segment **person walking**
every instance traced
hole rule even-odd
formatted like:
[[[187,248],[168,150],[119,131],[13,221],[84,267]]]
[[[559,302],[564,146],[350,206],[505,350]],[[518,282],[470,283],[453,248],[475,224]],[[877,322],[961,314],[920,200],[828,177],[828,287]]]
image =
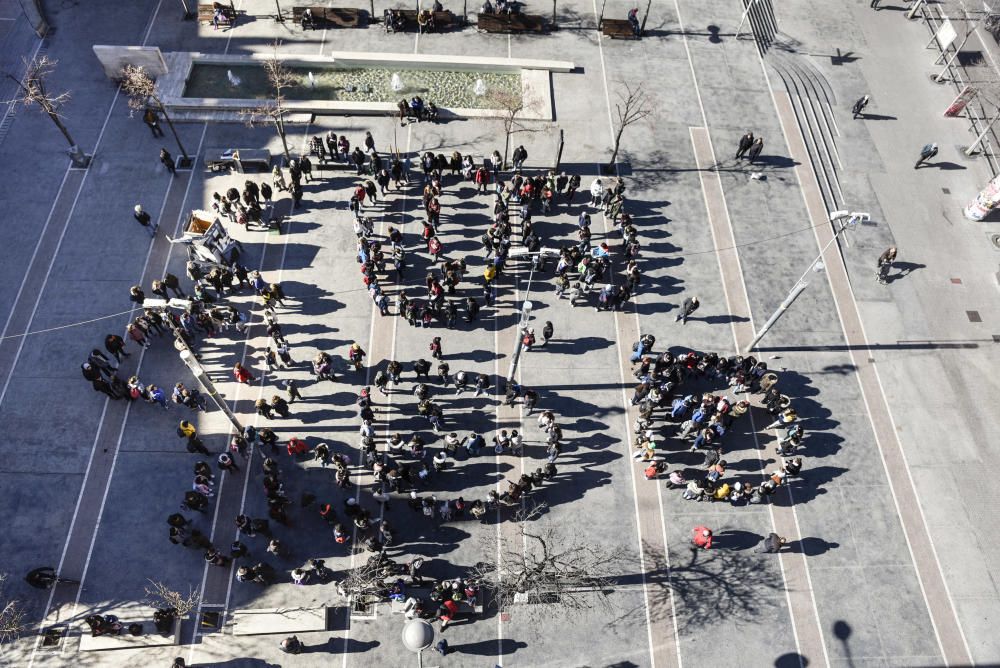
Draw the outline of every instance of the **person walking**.
[[[748,158],[751,165],[758,158],[762,150],[764,141],[763,137],[757,137],[753,142],[748,151]]]
[[[163,137],[164,133],[160,127],[158,114],[152,108],[147,108],[144,113],[143,118],[143,122],[149,127],[154,138],[159,137]]]
[[[136,204],[134,207],[134,211],[133,216],[138,222],[150,232],[151,236],[155,237],[158,226],[158,224],[153,224],[150,216],[148,212],[144,211],[140,204]]]
[[[680,321],[684,324],[686,324],[687,319],[700,307],[700,302],[697,296],[685,298],[681,308],[681,312],[675,317],[675,321]]]
[[[429,345],[429,349],[431,353],[432,358],[439,360],[443,359],[443,355],[441,339],[440,337],[434,337]]]
[[[864,110],[867,106],[869,102],[869,95],[864,95],[856,101],[852,107],[852,117],[856,120],[861,114],[862,116]]]
[[[931,143],[926,145],[921,149],[919,158],[915,164],[914,169],[918,168],[924,163],[937,155],[938,151],[938,147],[936,143]]]
[[[174,159],[170,153],[165,148],[161,148],[159,156],[160,161],[167,169],[173,177],[176,177],[176,167]]]
[[[738,144],[738,148],[735,157],[736,159],[740,159],[750,148],[754,141],[754,137],[753,133],[749,131],[741,137]]]
[[[776,554],[780,552],[781,548],[786,542],[786,538],[772,532],[766,537],[762,541],[756,550],[757,553],[763,553]]]
[[[876,278],[879,283],[884,285],[887,284],[887,276],[897,255],[897,248],[893,246],[885,250],[879,257],[877,263],[877,267]]]

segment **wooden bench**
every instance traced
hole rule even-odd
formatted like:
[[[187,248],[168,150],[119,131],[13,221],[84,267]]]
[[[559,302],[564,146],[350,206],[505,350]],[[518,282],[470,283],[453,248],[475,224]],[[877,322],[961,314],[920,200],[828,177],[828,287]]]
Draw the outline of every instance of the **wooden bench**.
[[[550,25],[545,17],[538,15],[516,14],[486,14],[480,13],[477,17],[477,28],[478,32],[495,33],[547,33],[550,29]]]
[[[293,19],[296,24],[302,24],[302,17],[307,9],[311,11],[313,19],[312,25],[313,29],[344,28],[359,28],[366,27],[366,23],[363,19],[366,14],[360,9],[338,7],[330,8],[319,6],[303,7],[293,7]]]
[[[640,35],[637,35],[630,22],[626,20],[616,19],[605,19],[601,20],[601,31],[603,35],[615,39],[639,39]]]
[[[198,18],[200,23],[213,23],[216,9],[221,9],[223,17],[222,23],[231,27],[235,25],[239,13],[235,8],[231,2],[228,6],[224,4],[216,2],[216,3],[198,5]]]
[[[327,631],[327,607],[307,608],[300,607],[239,610],[234,611],[232,624],[233,634],[237,636],[272,634],[289,634]]]
[[[417,11],[408,9],[385,10],[387,15],[389,11],[400,16],[404,22],[404,27],[398,30],[393,28],[389,20],[388,16],[385,16],[385,26],[386,32],[396,32],[419,28]],[[435,32],[442,32],[462,25],[462,20],[450,11],[446,10],[438,12],[432,12]]]
[[[135,649],[147,647],[180,645],[180,634],[181,618],[176,618],[170,634],[162,635],[156,631],[153,619],[154,609],[147,609],[138,614],[135,610],[124,611],[120,617],[125,628],[132,623],[142,623],[145,631],[143,635],[134,636],[126,632],[119,634],[104,634],[94,637],[89,630],[85,625],[80,641],[80,651],[98,651],[124,649]]]
[[[271,172],[271,153],[265,149],[231,149],[211,148],[204,151],[204,160],[208,169],[213,172],[227,170],[245,173],[252,167],[262,172]]]

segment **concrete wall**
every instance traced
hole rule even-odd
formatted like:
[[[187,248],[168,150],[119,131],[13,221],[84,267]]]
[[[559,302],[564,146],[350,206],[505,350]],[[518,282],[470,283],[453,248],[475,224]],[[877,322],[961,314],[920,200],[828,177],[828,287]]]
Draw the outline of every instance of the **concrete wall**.
[[[128,64],[138,67],[143,67],[152,78],[156,79],[166,74],[168,70],[166,63],[158,47],[122,46],[94,45],[93,50],[100,62],[106,74],[110,79],[117,80],[123,67]]]

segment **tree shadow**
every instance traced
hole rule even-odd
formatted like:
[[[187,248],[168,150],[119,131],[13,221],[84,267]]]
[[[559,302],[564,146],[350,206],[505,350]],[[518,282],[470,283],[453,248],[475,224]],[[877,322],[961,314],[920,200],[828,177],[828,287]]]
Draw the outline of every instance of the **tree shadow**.
[[[785,586],[779,569],[761,566],[761,559],[753,553],[739,550],[676,550],[671,552],[672,561],[668,564],[662,551],[643,540],[646,570],[644,579],[642,573],[626,574],[613,579],[616,585],[632,585],[646,582],[651,600],[649,615],[656,622],[673,614],[674,609],[680,612],[675,619],[677,631],[681,633],[720,623],[720,619],[736,619],[759,618],[778,609],[777,597],[769,596],[767,592],[781,592]],[[630,624],[644,617],[646,611],[643,601],[611,621],[609,625]]]

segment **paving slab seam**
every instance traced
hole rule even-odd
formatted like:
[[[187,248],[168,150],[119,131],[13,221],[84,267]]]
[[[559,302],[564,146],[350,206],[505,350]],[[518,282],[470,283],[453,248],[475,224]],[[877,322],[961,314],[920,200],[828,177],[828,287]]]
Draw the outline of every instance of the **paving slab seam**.
[[[909,486],[905,503],[901,503],[896,486],[890,486],[893,500],[917,574],[917,578],[938,645],[947,664],[958,665],[970,662],[971,654],[926,526],[922,508],[916,500],[914,483],[899,440],[891,426],[893,422],[880,378],[874,366],[866,363],[866,355],[861,354],[868,345],[859,311],[850,289],[850,283],[839,249],[828,248],[824,258],[830,287],[852,360],[858,369],[857,377],[862,397],[868,410],[879,453],[889,479],[898,479],[904,474]],[[791,156],[801,164],[794,166],[809,216],[814,222],[826,218],[826,212],[818,198],[811,166],[795,122],[788,94],[772,90],[772,97]],[[813,229],[818,245],[822,248],[832,236],[832,227],[816,225]],[[914,540],[920,540],[920,553],[915,549]],[[947,616],[940,612],[944,606],[951,612]],[[877,408],[872,406],[872,399],[879,400]],[[845,309],[853,303],[853,311]],[[933,596],[936,605],[930,605]],[[934,564],[926,563],[929,557]]]

